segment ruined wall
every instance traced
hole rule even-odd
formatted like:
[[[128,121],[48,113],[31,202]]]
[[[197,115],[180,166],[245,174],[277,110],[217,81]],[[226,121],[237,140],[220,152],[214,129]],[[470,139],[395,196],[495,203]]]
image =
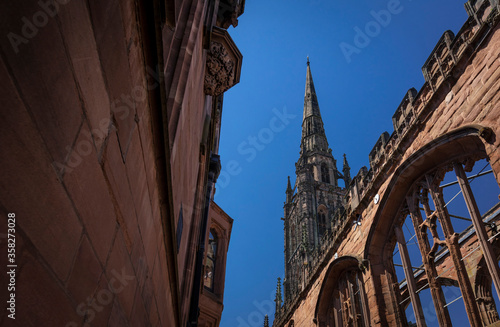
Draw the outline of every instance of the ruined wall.
[[[370,325],[394,326],[405,325],[396,311],[398,298],[394,296],[397,280],[393,280],[392,251],[395,243],[387,241],[394,237],[393,225],[399,224],[396,215],[406,194],[416,175],[427,171],[447,160],[461,155],[482,153],[488,156],[497,181],[500,184],[500,67],[500,28],[498,15],[494,11],[486,22],[480,23],[471,16],[455,39],[446,33],[436,47],[423,68],[426,82],[418,94],[410,91],[411,99],[402,103],[395,116],[395,132],[383,142],[378,142],[370,156],[371,171],[363,171],[353,179],[347,207],[349,211],[345,217],[339,217],[331,236],[329,245],[319,250],[309,272],[309,280],[300,295],[285,305],[275,318],[274,326],[327,326],[318,321],[318,309],[323,300],[330,295],[326,292],[334,281],[327,280],[341,267],[343,258],[354,258],[362,272]],[[475,131],[473,141],[451,141],[457,132],[469,129]],[[454,145],[441,147],[442,153],[427,156],[426,151],[436,144],[445,144],[449,142]],[[462,250],[465,256],[471,249],[470,241]],[[492,11],[490,6],[484,14],[484,21]],[[441,62],[440,68],[436,68],[435,62]],[[439,272],[447,268],[445,263]]]

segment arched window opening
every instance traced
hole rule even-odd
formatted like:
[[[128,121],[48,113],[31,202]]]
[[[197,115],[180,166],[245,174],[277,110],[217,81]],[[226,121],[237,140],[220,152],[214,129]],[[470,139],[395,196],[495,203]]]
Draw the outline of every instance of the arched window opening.
[[[370,311],[368,305],[368,301],[365,290],[365,285],[364,274],[360,269],[363,265],[359,258],[348,256],[342,256],[335,259],[328,268],[319,293],[315,311],[315,317],[318,327],[343,327],[354,326],[359,327],[366,326],[370,326]]]
[[[321,166],[321,170],[322,182],[326,183],[330,183],[330,176],[328,168],[326,164],[324,163],[322,163]]]
[[[328,228],[327,221],[327,216],[326,211],[324,208],[320,208],[318,211],[318,232],[320,239],[325,234]]]
[[[369,322],[365,321],[363,313],[367,308],[364,308],[364,303],[362,296],[364,293],[362,281],[359,270],[350,270],[343,273],[340,277],[333,293],[332,302],[332,308],[328,316],[330,326],[344,327],[351,326],[369,326]]]
[[[499,321],[498,309],[498,284],[491,286],[500,280],[497,257],[491,245],[497,246],[500,238],[500,205],[498,198],[499,191],[498,184],[486,159],[476,161],[470,158],[463,158],[445,164],[417,178],[413,184],[400,207],[393,239],[394,244],[393,257],[394,274],[398,281],[400,294],[395,294],[400,298],[398,310],[406,315],[409,325],[428,325],[433,321],[438,321],[440,325],[459,325],[465,321],[469,321],[473,324],[489,325]],[[470,278],[467,271],[474,271],[475,278]]]
[[[210,229],[209,236],[208,246],[205,265],[204,282],[204,287],[213,292],[214,290],[214,281],[216,269],[216,260],[218,245],[218,239],[217,235],[214,230],[215,229]]]

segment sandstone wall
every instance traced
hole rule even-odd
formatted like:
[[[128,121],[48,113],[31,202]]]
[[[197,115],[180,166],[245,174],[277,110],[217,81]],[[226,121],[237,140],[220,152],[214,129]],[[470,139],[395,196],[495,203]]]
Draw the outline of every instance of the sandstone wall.
[[[372,325],[401,325],[396,313],[391,288],[396,281],[392,280],[389,261],[393,251],[387,248],[387,235],[393,235],[392,228],[396,221],[396,214],[406,193],[414,180],[415,172],[408,172],[407,164],[436,142],[446,143],[448,136],[461,129],[470,127],[479,130],[492,130],[492,135],[477,136],[474,142],[455,142],[451,148],[444,148],[447,152],[424,159],[428,162],[412,169],[423,172],[434,167],[444,160],[460,155],[482,151],[488,156],[497,181],[500,185],[500,80],[500,27],[496,18],[489,32],[485,33],[489,26],[475,27],[469,42],[470,48],[463,51],[447,77],[441,80],[440,84],[432,85],[431,81],[425,84],[414,103],[415,116],[403,132],[394,133],[384,148],[378,150],[379,154],[377,161],[372,166],[372,175],[359,195],[360,203],[352,206],[345,233],[326,261],[320,265],[320,269],[307,286],[292,309],[284,310],[285,317],[278,321],[278,326],[289,326],[292,321],[295,326],[316,326],[315,313],[322,286],[326,283],[325,277],[329,268],[338,261],[332,254],[336,253],[339,258],[350,256],[368,261],[363,272],[364,284]],[[467,255],[473,246],[468,242],[462,249],[463,256]],[[353,222],[358,213],[362,224],[355,229]],[[437,272],[441,274],[451,263],[446,261]],[[470,259],[477,263],[480,258],[477,254]],[[466,267],[473,274],[476,267]],[[380,201],[375,203],[374,198],[377,193]]]

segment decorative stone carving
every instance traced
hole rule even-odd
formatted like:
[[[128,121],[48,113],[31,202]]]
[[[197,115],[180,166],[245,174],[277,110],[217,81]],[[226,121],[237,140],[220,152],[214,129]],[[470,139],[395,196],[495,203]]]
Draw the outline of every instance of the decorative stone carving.
[[[207,95],[216,96],[220,95],[239,82],[239,77],[241,69],[241,54],[230,37],[227,31],[215,27],[212,33],[212,39],[207,56],[205,77],[204,82],[204,91]]]
[[[234,69],[235,63],[229,56],[228,52],[222,44],[218,42],[211,42],[209,55],[207,59],[206,66],[205,82],[204,89],[205,93],[214,96],[219,95],[228,90],[232,86],[234,79]]]

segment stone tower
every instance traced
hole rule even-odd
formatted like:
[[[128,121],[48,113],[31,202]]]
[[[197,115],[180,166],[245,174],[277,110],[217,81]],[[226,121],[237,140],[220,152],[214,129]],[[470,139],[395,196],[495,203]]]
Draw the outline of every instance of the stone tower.
[[[284,285],[285,299],[289,299],[294,294],[301,290],[308,264],[315,250],[321,246],[322,238],[331,227],[331,220],[336,209],[341,206],[345,193],[345,188],[339,187],[338,180],[342,178],[347,186],[350,181],[350,173],[347,161],[344,155],[343,173],[339,172],[327,140],[315,90],[308,57],[304,103],[300,157],[296,164],[296,181],[293,189],[289,177],[286,192],[286,199],[284,207],[285,255],[285,276]]]

